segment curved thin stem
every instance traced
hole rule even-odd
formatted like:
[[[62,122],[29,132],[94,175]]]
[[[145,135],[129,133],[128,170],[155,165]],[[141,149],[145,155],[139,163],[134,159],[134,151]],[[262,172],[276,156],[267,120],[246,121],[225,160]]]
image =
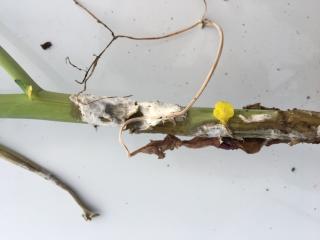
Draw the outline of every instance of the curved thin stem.
[[[85,220],[90,220],[95,217],[99,215],[91,210],[89,208],[75,191],[75,190],[46,169],[38,164],[8,148],[0,144],[0,156],[12,163],[18,166],[28,170],[40,176],[45,179],[54,183],[59,187],[66,191],[70,195],[83,211],[83,216]]]
[[[116,37],[121,38],[126,38],[132,40],[159,40],[172,37],[186,32],[191,30],[196,27],[202,24],[202,20],[199,20],[190,26],[183,28],[174,32],[169,33],[164,35],[157,36],[143,37],[136,37],[128,35],[116,35]]]
[[[112,38],[108,43],[104,49],[98,54],[92,62],[89,67],[85,72],[85,74],[82,80],[83,81],[75,81],[80,84],[84,84],[84,86],[82,90],[78,93],[78,95],[86,91],[87,87],[87,81],[90,79],[94,72],[100,59],[106,51],[112,44],[114,41],[120,38],[125,38],[131,40],[138,40],[142,41],[155,40],[159,40],[172,37],[189,31],[200,25],[204,24],[203,20],[200,20],[189,26],[173,32],[166,34],[158,36],[137,37],[128,35],[120,34],[115,34],[111,27],[110,27],[99,18],[91,11],[77,0],[73,0],[75,4],[79,6],[81,8],[100,24],[106,28],[110,33],[112,37]],[[204,13],[202,19],[203,19],[207,12],[207,4],[205,0],[203,0],[204,4]]]
[[[198,26],[203,24],[203,21],[197,21],[197,22],[190,26],[168,34],[158,36],[142,37],[137,37],[126,35],[114,35],[112,31],[112,38],[103,50],[98,54],[85,72],[85,74],[82,81],[75,81],[80,84],[84,84],[83,90],[82,90],[77,94],[80,94],[86,91],[87,87],[87,81],[90,79],[94,72],[95,68],[96,68],[99,61],[102,56],[106,51],[112,44],[113,42],[119,38],[123,38],[131,40],[150,41],[155,40],[159,40],[176,36],[183,33],[187,32],[193,29]]]
[[[75,0],[72,1],[86,12],[94,19],[100,24],[106,28],[106,29],[110,31],[111,35],[114,37],[115,35],[111,28],[101,20],[92,12],[81,3],[79,1]]]

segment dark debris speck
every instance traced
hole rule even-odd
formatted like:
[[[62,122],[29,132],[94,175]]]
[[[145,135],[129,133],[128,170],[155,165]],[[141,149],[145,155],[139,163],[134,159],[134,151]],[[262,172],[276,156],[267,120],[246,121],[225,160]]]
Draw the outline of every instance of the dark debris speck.
[[[44,51],[45,50],[46,50],[52,47],[52,43],[49,41],[46,42],[40,45]]]

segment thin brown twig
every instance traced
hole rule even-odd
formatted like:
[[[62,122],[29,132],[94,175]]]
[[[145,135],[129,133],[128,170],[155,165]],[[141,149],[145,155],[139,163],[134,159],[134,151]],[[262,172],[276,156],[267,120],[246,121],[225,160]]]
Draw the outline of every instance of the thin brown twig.
[[[77,0],[73,0],[73,2],[85,11],[94,19],[100,24],[110,31],[111,34],[114,38],[115,36],[115,35],[112,29],[106,24],[101,20],[93,13],[86,7],[78,1]]]
[[[203,19],[205,19],[206,18],[208,9],[206,0],[203,0],[204,6],[204,12],[202,18]]]
[[[128,35],[120,34],[117,35],[111,28],[86,7],[78,1],[77,0],[73,0],[75,4],[76,4],[86,12],[95,20],[100,24],[106,28],[111,34],[112,38],[107,45],[95,58],[90,65],[88,69],[87,69],[82,81],[75,81],[80,84],[84,84],[83,90],[78,93],[78,95],[86,91],[87,87],[87,82],[91,77],[94,72],[101,57],[112,44],[113,42],[119,38],[125,38],[131,40],[138,40],[142,41],[155,40],[159,40],[172,37],[186,32],[191,30],[200,25],[203,25],[203,21],[202,19],[193,24],[192,25],[174,32],[163,35],[157,36],[137,37]],[[204,0],[205,7],[204,16],[206,13],[207,9],[206,5],[206,1]]]
[[[77,94],[79,95],[84,92],[86,91],[87,87],[87,82],[91,77],[95,70],[100,59],[105,52],[117,38],[113,37],[111,40],[103,50],[98,54],[90,65],[88,69],[85,72],[85,73],[84,77],[82,81],[75,81],[80,84],[84,84],[83,90],[82,90]]]
[[[72,187],[71,187],[65,183],[46,169],[38,164],[8,148],[0,144],[0,156],[11,163],[30,171],[40,176],[45,179],[54,183],[59,187],[66,191],[70,195],[83,211],[82,217],[86,220],[91,220],[95,217],[100,215],[89,209],[89,208],[79,196]]]
[[[65,58],[66,64],[68,64],[80,71],[86,71],[86,70],[79,67],[71,62],[70,58],[68,56]]]
[[[202,24],[202,20],[200,20],[190,26],[185,28],[183,28],[177,31],[163,35],[159,36],[143,37],[136,37],[128,35],[117,35],[118,38],[126,38],[132,40],[152,40],[159,40],[172,37],[186,32],[191,30],[196,27]]]
[[[89,105],[96,102],[106,99],[118,98],[118,96],[104,96],[106,97],[101,97],[95,100],[93,100],[87,103],[83,103],[82,101],[82,104],[87,105]],[[133,96],[132,94],[130,95],[122,96],[122,98],[129,98]]]

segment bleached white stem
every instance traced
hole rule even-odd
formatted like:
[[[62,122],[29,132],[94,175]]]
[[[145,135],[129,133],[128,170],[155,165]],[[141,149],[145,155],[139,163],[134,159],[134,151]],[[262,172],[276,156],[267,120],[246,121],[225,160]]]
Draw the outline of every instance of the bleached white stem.
[[[161,116],[166,116],[172,113],[183,110],[181,106],[175,104],[159,102],[160,101],[146,102],[138,102],[127,97],[101,97],[89,94],[81,94],[79,95],[71,95],[70,99],[78,106],[82,116],[82,120],[90,124],[100,126],[114,124],[122,124],[134,116],[141,116],[145,117],[145,121],[139,123],[139,130],[145,130],[157,125],[162,121]]]

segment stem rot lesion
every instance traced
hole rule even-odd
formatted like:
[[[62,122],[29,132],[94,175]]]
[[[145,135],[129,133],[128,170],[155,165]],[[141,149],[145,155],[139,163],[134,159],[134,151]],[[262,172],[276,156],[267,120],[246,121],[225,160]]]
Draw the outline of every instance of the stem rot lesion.
[[[207,75],[199,89],[192,98],[186,106],[181,110],[177,112],[173,112],[167,115],[160,115],[154,118],[157,119],[161,119],[162,122],[170,122],[175,123],[175,119],[180,117],[185,116],[188,111],[194,104],[198,99],[206,88],[219,62],[222,52],[224,42],[224,38],[223,29],[215,22],[207,18],[207,4],[206,0],[203,0],[204,10],[201,19],[189,26],[181,29],[168,34],[157,36],[143,37],[129,36],[131,35],[116,34],[113,29],[99,18],[91,11],[85,6],[77,0],[73,0],[76,5],[77,5],[87,13],[95,20],[105,28],[108,30],[112,37],[105,47],[95,58],[89,66],[84,75],[82,81],[76,81],[80,84],[83,84],[83,88],[78,94],[78,96],[86,91],[87,87],[87,83],[93,74],[97,66],[100,59],[106,51],[117,39],[124,38],[131,40],[147,41],[152,40],[158,40],[173,37],[182,34],[191,30],[201,25],[201,28],[210,27],[214,28],[217,31],[219,39],[218,47],[212,64]],[[129,157],[133,156],[133,152],[131,152],[125,143],[123,137],[123,132],[130,123],[139,122],[147,120],[147,118],[142,116],[143,117],[137,117],[131,118],[124,122],[121,126],[119,132],[119,141],[126,151]],[[70,61],[70,64],[80,70],[80,68],[76,67]]]

